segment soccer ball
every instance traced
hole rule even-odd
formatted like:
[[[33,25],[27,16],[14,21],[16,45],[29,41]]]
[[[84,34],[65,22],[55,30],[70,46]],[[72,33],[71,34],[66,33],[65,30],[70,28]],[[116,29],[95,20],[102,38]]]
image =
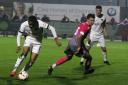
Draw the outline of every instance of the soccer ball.
[[[25,71],[21,71],[18,75],[18,79],[23,80],[27,79],[28,77],[28,73]]]

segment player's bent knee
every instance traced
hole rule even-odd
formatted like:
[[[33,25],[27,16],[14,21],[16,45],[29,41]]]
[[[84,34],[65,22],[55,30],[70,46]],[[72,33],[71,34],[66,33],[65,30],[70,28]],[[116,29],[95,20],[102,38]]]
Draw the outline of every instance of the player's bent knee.
[[[102,51],[104,52],[108,51],[106,49],[106,47],[101,47]]]
[[[21,56],[23,56],[23,54],[26,58],[27,54],[28,53],[22,53]]]
[[[91,58],[90,54],[86,54],[86,56],[83,56],[84,58],[90,61],[92,60],[92,56]]]
[[[90,55],[88,58],[91,62],[92,58]]]
[[[67,56],[68,60],[71,60],[72,58],[72,56]]]
[[[35,61],[29,61],[29,64],[27,65],[32,66],[34,62]]]
[[[104,51],[102,52],[107,52],[107,50],[105,49],[101,49]]]

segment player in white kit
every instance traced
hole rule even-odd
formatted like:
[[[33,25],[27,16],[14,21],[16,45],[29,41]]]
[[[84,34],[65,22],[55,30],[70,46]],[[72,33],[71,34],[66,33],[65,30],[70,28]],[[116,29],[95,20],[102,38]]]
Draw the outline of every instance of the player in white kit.
[[[29,69],[33,64],[37,58],[41,47],[42,37],[43,32],[43,28],[48,29],[51,31],[54,37],[54,39],[57,45],[60,46],[61,46],[61,44],[58,39],[57,36],[55,29],[55,28],[44,22],[40,20],[37,20],[35,16],[30,16],[27,21],[26,21],[22,23],[18,32],[17,39],[17,48],[16,52],[18,53],[21,48],[20,41],[21,35],[25,34],[24,33],[28,34],[25,40],[23,48],[23,52],[22,53],[18,58],[14,66],[14,68],[10,74],[11,77],[16,76],[16,72],[18,68],[26,56],[27,56],[28,52],[31,52],[30,60],[28,62],[24,67],[22,70],[23,71],[28,71]]]
[[[97,42],[97,46],[100,47],[101,47],[103,58],[104,63],[108,65],[110,65],[110,64],[107,59],[107,52],[105,44],[104,31],[104,30],[106,26],[106,21],[105,17],[102,13],[102,8],[99,4],[97,7],[96,5],[96,12],[95,21],[91,29],[90,35],[89,39],[87,43],[87,49],[90,50],[90,49],[95,42]],[[82,57],[80,63],[81,64],[83,64],[84,59]]]

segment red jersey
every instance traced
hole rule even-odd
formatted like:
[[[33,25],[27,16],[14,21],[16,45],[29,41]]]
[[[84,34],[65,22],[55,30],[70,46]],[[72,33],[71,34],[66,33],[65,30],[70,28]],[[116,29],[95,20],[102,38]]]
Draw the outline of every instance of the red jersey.
[[[76,36],[80,34],[81,34],[85,36],[87,36],[90,26],[87,22],[83,22],[85,23],[81,23],[78,27],[75,33],[73,34]]]

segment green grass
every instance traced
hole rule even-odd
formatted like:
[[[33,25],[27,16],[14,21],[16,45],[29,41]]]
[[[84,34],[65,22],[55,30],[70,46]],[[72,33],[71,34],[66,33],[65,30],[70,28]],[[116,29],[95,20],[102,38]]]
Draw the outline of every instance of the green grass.
[[[20,81],[14,78],[10,78],[9,75],[9,74],[12,69],[15,62],[17,58],[17,56],[15,52],[16,44],[16,38],[13,37],[7,38],[0,37],[0,85],[128,85],[128,43],[126,42],[107,42],[108,58],[110,60],[111,64],[110,66],[104,65],[102,61],[102,55],[100,49],[100,48],[95,47],[91,49],[91,54],[93,57],[93,61],[92,65],[95,69],[95,72],[92,74],[87,75],[83,75],[82,69],[80,65],[79,64],[80,59],[74,56],[74,58],[70,61],[58,67],[54,70],[53,75],[49,77],[47,74],[47,72],[48,66],[55,62],[58,58],[64,55],[63,51],[65,48],[67,44],[67,40],[62,40],[63,47],[57,47],[53,40],[43,40],[42,48],[40,52],[40,54],[36,62],[29,72],[29,79],[25,81]],[[24,63],[28,61],[29,56],[27,57]]]

